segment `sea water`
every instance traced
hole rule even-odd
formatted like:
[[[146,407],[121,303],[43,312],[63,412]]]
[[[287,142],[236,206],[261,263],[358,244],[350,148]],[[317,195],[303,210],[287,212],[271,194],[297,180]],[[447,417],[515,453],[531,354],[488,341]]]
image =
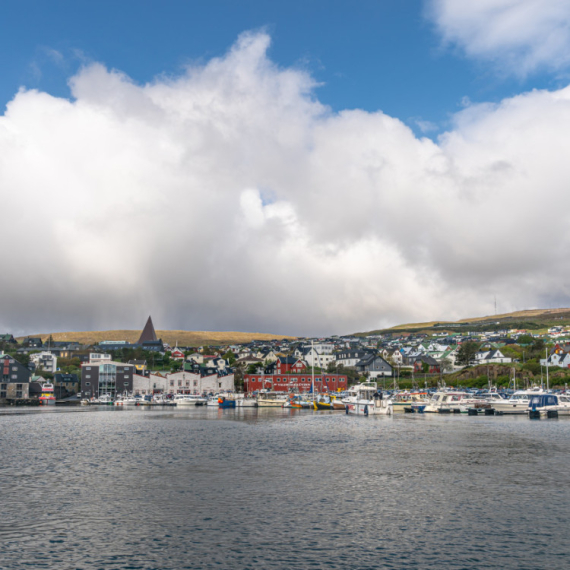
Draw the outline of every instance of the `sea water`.
[[[354,417],[340,412],[270,409],[218,410],[214,408],[90,408],[0,411],[0,569],[48,568],[69,569],[297,568],[513,568],[570,568],[570,419],[532,421],[524,417],[479,417],[404,414],[391,417]]]

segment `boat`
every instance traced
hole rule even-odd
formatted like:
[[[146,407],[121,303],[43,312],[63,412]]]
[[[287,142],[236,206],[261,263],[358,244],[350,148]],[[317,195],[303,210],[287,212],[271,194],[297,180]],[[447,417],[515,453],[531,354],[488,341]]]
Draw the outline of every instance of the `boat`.
[[[313,404],[315,410],[345,411],[345,404],[339,400],[334,397],[327,395],[322,396],[314,400]]]
[[[55,405],[56,399],[54,393],[54,386],[51,382],[47,382],[42,385],[42,392],[39,398],[40,405],[47,406]]]
[[[236,400],[233,398],[220,395],[218,398],[218,404],[219,408],[224,409],[236,408]]]
[[[288,400],[288,396],[286,393],[282,392],[260,391],[257,397],[257,403],[258,407],[283,407]]]
[[[134,396],[128,396],[123,398],[122,403],[123,406],[133,406],[137,405],[137,404],[140,399]]]
[[[245,407],[257,407],[257,402],[255,398],[246,397],[244,393],[234,394],[234,398],[236,403],[236,407],[242,408]]]
[[[99,396],[100,397],[93,402],[94,404],[103,405],[113,405],[113,399],[111,395],[106,393]]]
[[[391,398],[393,405],[393,413],[401,413],[405,412],[406,408],[411,408],[412,404],[421,405],[426,405],[429,401],[429,397],[427,392],[411,392],[406,391],[395,394]]]
[[[528,409],[529,403],[533,396],[545,394],[545,391],[540,387],[536,386],[527,390],[518,390],[513,393],[510,398],[499,401],[494,401],[491,406],[497,411],[501,412],[504,414],[526,414]]]
[[[195,406],[199,401],[202,406],[207,400],[204,398],[202,396],[190,394],[178,394],[174,397],[173,402],[178,406]]]
[[[565,400],[561,402],[559,395],[546,393],[542,393],[531,396],[528,405],[527,412],[530,418],[547,417],[557,417],[562,414],[566,415],[570,414],[570,407],[569,402]]]
[[[416,412],[431,413],[468,413],[468,409],[491,409],[490,403],[484,399],[474,398],[472,394],[462,391],[448,390],[446,391],[439,391],[434,394],[427,404],[420,404],[412,403],[412,411]]]
[[[393,406],[391,400],[383,398],[382,393],[378,391],[377,382],[364,382],[349,389],[349,396],[344,400],[346,413],[366,416],[373,415],[391,415],[393,412]]]
[[[210,407],[214,407],[218,408],[219,406],[218,400],[219,396],[217,395],[213,396],[211,396],[207,399],[206,404],[206,406]]]

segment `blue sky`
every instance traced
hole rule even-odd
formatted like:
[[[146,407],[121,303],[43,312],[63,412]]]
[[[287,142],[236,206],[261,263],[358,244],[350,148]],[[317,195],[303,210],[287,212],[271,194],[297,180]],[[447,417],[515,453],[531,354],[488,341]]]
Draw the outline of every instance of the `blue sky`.
[[[425,17],[426,4],[419,0],[362,0],[355,2],[332,0],[293,0],[285,3],[254,0],[211,0],[207,2],[142,0],[56,1],[7,0],[2,3],[3,13],[0,37],[2,75],[0,81],[0,101],[4,104],[13,98],[19,87],[36,88],[57,96],[69,96],[67,81],[83,62],[97,61],[121,71],[137,82],[146,83],[159,74],[177,75],[187,62],[200,62],[223,54],[243,31],[265,28],[273,40],[268,56],[282,67],[297,66],[307,70],[323,85],[316,91],[320,101],[336,110],[360,108],[369,111],[381,110],[416,128],[416,121],[428,121],[436,124],[439,130],[447,128],[449,116],[460,109],[465,97],[474,102],[495,101],[532,88],[552,88],[560,84],[560,78],[540,70],[523,78],[494,73],[488,64],[470,59],[453,46],[444,46],[431,21]]]
[[[233,330],[301,335],[366,331],[400,323],[464,318],[493,314],[495,297],[500,311],[570,305],[570,270],[563,261],[570,246],[570,161],[570,0],[395,0],[258,2],[254,1],[6,1],[2,3],[0,101],[0,193],[4,212],[0,241],[19,245],[3,250],[3,262],[13,270],[0,273],[0,287],[9,301],[0,312],[0,329],[20,334],[47,331],[140,328],[150,313],[158,329]]]

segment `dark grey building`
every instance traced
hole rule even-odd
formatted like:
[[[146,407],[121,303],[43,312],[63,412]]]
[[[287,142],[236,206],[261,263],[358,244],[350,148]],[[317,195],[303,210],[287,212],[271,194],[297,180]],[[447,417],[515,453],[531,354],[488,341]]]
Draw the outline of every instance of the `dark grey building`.
[[[392,366],[379,355],[370,354],[366,356],[356,364],[356,370],[361,373],[367,373],[370,378],[387,377],[392,376]]]
[[[24,366],[9,355],[2,355],[0,358],[0,400],[25,399],[29,398],[29,389],[31,376],[31,372]]]
[[[104,394],[109,394],[113,399],[116,395],[133,392],[133,376],[135,372],[135,367],[131,365],[123,363],[110,361],[104,362],[82,364],[81,375],[81,395],[86,398],[98,397]]]

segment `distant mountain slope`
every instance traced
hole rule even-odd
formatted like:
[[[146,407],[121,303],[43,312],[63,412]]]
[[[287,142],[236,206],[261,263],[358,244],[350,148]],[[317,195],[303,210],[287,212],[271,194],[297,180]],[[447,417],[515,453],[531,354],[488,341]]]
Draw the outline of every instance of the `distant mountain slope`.
[[[229,332],[188,331],[172,330],[156,330],[157,337],[174,347],[176,343],[181,346],[219,345],[245,343],[255,340],[290,339],[296,338],[280,335],[260,333]],[[140,338],[141,330],[112,330],[107,331],[65,332],[51,334],[54,341],[76,341],[82,344],[94,344],[106,340],[122,340],[134,343]],[[50,333],[30,335],[32,337],[40,337],[45,341],[50,337]]]
[[[440,330],[451,330],[469,325],[473,325],[478,328],[483,327],[488,324],[492,328],[500,327],[519,328],[535,328],[548,327],[558,324],[570,324],[570,308],[557,308],[555,309],[533,309],[482,317],[465,318],[457,321],[435,321],[420,323],[412,323],[399,325],[386,329],[379,330],[366,333],[356,333],[359,335],[364,335],[384,332],[413,331],[437,329]]]

